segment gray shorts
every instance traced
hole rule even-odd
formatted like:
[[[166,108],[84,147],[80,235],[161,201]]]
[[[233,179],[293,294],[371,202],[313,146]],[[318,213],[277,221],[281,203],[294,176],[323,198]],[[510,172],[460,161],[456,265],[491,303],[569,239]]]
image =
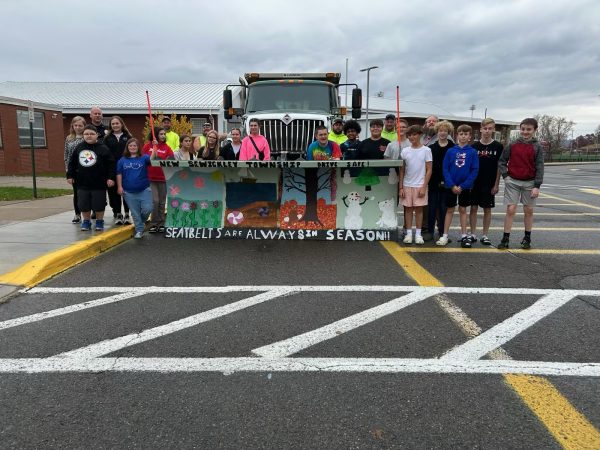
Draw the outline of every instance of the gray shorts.
[[[504,180],[505,187],[504,190],[504,201],[505,205],[516,205],[520,203],[526,206],[535,206],[537,198],[531,198],[531,192],[534,187],[534,181],[532,180],[525,181],[512,179],[511,177],[507,176]]]

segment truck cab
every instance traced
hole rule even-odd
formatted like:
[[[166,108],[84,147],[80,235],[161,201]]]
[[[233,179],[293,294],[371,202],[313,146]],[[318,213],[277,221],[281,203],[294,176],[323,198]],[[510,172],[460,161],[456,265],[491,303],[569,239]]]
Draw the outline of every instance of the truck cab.
[[[341,108],[339,102],[340,73],[300,73],[296,74],[280,73],[273,74],[247,73],[244,77],[245,84],[239,85],[246,90],[243,108],[238,109],[232,108],[232,95],[230,89],[224,90],[224,108],[225,116],[228,120],[234,115],[241,116],[247,133],[249,120],[255,118],[259,120],[261,134],[269,141],[271,152],[271,159],[292,160],[303,157],[309,144],[314,140],[315,131],[318,126],[324,125],[330,128],[331,122],[335,117],[343,117],[346,113],[346,108]],[[361,106],[361,92],[356,87],[353,91],[353,117],[360,118]]]

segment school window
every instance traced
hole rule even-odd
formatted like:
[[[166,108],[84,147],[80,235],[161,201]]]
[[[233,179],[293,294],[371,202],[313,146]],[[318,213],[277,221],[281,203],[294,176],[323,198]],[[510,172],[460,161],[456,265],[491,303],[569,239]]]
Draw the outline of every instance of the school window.
[[[17,115],[18,135],[20,148],[30,148],[31,146],[29,115],[27,110],[17,110]],[[40,112],[34,112],[33,133],[33,140],[34,148],[42,148],[46,147],[46,138],[44,117],[44,113]]]
[[[110,122],[112,118],[113,117],[103,117],[102,122],[102,123],[106,128],[110,128]]]
[[[502,139],[502,133],[499,131],[495,131],[494,135],[494,139],[497,141],[501,141]]]
[[[203,126],[207,121],[207,119],[203,118],[191,118],[190,120],[192,124],[192,134],[194,135],[198,135],[202,134],[203,130]]]

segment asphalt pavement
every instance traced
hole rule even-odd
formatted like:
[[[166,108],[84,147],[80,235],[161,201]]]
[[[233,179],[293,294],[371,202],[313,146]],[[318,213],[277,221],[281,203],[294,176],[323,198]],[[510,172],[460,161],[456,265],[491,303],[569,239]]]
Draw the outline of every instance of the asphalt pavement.
[[[600,443],[600,338],[597,332],[600,321],[600,165],[549,166],[535,220],[532,251],[501,251],[476,244],[470,252],[453,243],[442,250],[431,243],[422,247],[362,242],[191,240],[165,239],[157,235],[128,241],[0,305],[0,447],[124,448],[560,448],[568,443],[593,448]],[[493,218],[492,239],[500,241],[503,207],[499,205]],[[514,243],[520,242],[520,215],[515,222]]]

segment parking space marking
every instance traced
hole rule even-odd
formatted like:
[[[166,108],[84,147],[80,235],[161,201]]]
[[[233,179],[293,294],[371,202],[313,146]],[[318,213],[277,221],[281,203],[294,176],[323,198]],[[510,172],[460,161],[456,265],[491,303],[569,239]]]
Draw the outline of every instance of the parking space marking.
[[[598,210],[600,210],[600,206],[591,205],[584,202],[581,202],[575,201],[554,195],[549,194],[542,192],[540,194],[540,198],[548,198],[571,204],[593,209]]]
[[[513,253],[528,254],[550,254],[573,255],[600,255],[600,249],[581,249],[577,250],[571,249],[567,250],[557,249],[531,249],[527,250],[518,248],[516,249],[498,250],[495,246],[481,247],[473,247],[469,249],[458,247],[424,247],[407,246],[402,248],[407,252],[412,253],[485,253],[495,255],[509,254]]]
[[[71,358],[80,358],[87,359],[102,356],[120,350],[124,348],[186,329],[197,325],[244,309],[276,298],[286,296],[293,292],[292,290],[283,288],[278,288],[238,301],[194,315],[159,326],[135,333],[104,341],[71,351],[59,354],[58,357]]]
[[[541,376],[549,376],[549,373],[508,371],[503,374],[504,381],[521,399],[524,403],[538,418],[560,445],[567,449],[600,448],[600,431],[582,414],[547,380]],[[482,332],[480,327],[473,321],[456,305],[442,294],[436,300],[442,309],[459,327],[467,336],[473,338]],[[427,286],[426,282],[433,282],[435,286],[444,286],[441,282],[420,265],[405,252],[405,258],[414,260],[405,267],[416,268],[415,279],[419,284]],[[511,357],[501,346],[490,352],[491,361],[512,361]],[[399,254],[403,251],[397,243],[391,243],[384,247],[395,254]]]
[[[99,306],[106,305],[122,301],[128,299],[144,295],[144,292],[129,291],[129,292],[120,293],[112,296],[99,299],[52,310],[7,320],[0,323],[0,330],[6,329],[43,320],[50,318],[68,314]]]
[[[446,353],[441,359],[446,360],[478,360],[497,348],[511,340],[524,331],[552,313],[565,304],[574,298],[573,293],[568,291],[559,291],[547,295],[538,300],[532,305],[491,328],[474,338]]]
[[[582,188],[584,189],[578,189],[582,192],[590,194],[599,195],[600,195],[600,189]]]
[[[600,363],[573,363],[503,360],[443,361],[439,359],[385,358],[280,358],[275,359],[254,357],[214,358],[145,358],[123,357],[83,358],[72,358],[52,357],[50,358],[22,358],[0,359],[0,373],[66,373],[89,372],[160,372],[164,373],[185,372],[221,372],[228,375],[238,372],[306,372],[391,373],[502,374],[511,373],[556,376],[591,377],[600,377]]]
[[[342,334],[399,311],[404,308],[426,299],[439,292],[439,290],[430,288],[426,289],[415,291],[382,304],[337,321],[327,325],[287,339],[252,350],[253,353],[263,357],[272,358],[279,358],[289,356],[316,344],[337,337]]]

